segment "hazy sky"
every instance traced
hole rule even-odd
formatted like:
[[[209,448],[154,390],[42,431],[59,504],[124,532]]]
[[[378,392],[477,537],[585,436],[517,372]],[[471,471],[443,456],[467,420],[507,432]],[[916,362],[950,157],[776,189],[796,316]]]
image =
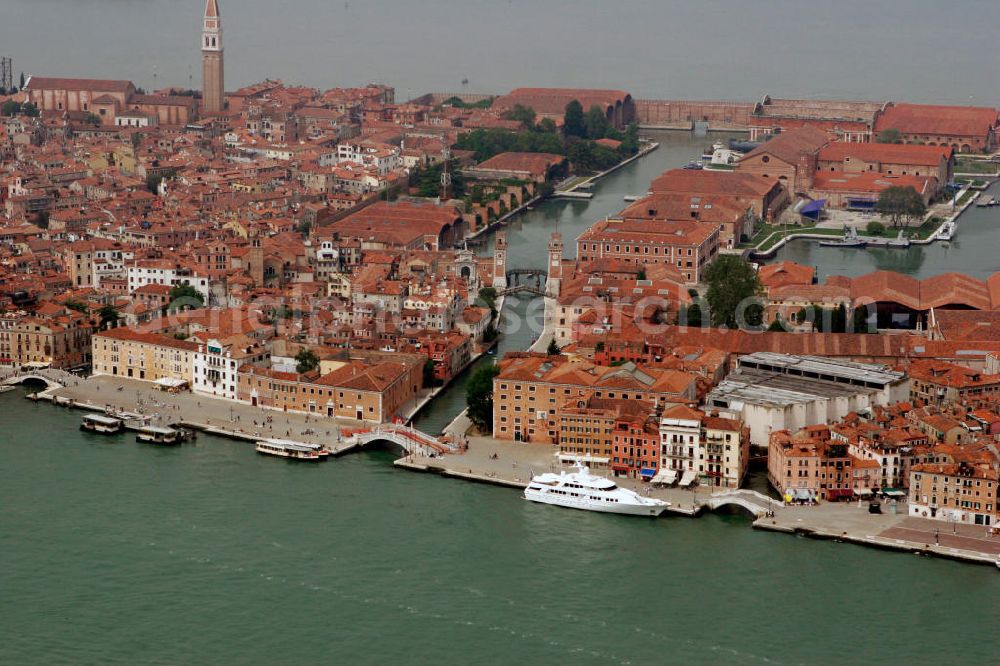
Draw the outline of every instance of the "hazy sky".
[[[638,97],[757,100],[762,95],[910,100],[997,105],[1000,100],[1000,51],[995,40],[996,0],[618,0],[220,0],[225,33],[227,89],[269,77],[321,87],[383,82],[396,86],[399,99],[430,91],[459,90],[464,77],[469,91],[502,92],[519,85],[625,88]],[[0,22],[0,53],[14,57],[15,73],[131,79],[148,89],[168,85],[200,85],[199,39],[204,0],[4,0],[5,15]]]

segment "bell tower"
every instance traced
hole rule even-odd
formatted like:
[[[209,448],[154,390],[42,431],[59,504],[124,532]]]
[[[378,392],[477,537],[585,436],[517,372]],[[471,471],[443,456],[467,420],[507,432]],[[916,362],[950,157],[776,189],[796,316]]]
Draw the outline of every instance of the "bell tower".
[[[497,289],[505,289],[507,286],[506,270],[507,250],[506,231],[501,229],[496,233],[494,250],[493,271],[493,281],[492,286]]]
[[[218,0],[207,0],[206,8],[203,22],[203,32],[201,48],[203,59],[203,78],[202,111],[207,114],[214,114],[221,113],[224,109],[224,68],[221,17],[218,5]]]
[[[562,238],[560,232],[552,232],[548,247],[548,259],[546,289],[546,294],[550,296],[558,296],[559,293],[563,267],[563,252],[564,248]]]

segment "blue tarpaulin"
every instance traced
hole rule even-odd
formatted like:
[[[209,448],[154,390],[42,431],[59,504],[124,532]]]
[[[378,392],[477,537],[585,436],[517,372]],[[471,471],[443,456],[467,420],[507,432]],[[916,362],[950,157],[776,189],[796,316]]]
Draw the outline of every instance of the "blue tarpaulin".
[[[641,468],[640,475],[644,477],[653,477],[656,473],[656,469],[646,468]]]
[[[816,218],[825,206],[827,201],[824,198],[819,200],[811,201],[803,206],[799,211],[800,215]]]

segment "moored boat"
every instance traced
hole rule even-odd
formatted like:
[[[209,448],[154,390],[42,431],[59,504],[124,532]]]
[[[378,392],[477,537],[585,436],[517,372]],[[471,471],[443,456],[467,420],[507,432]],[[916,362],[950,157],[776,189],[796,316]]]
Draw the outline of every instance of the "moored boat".
[[[956,229],[956,225],[954,221],[947,221],[941,228],[935,236],[936,239],[942,241],[950,241],[954,236]]]
[[[183,440],[182,433],[177,430],[156,426],[143,426],[137,431],[136,440],[139,442],[150,443],[160,445],[173,445],[181,443]]]
[[[81,430],[101,434],[116,434],[120,432],[124,429],[124,424],[122,420],[100,414],[89,414],[83,417],[83,421],[81,425]]]
[[[819,244],[826,247],[848,247],[852,248],[859,247],[865,247],[866,243],[864,239],[860,238],[856,229],[852,227],[845,227],[843,238],[839,240],[822,240]]]
[[[589,469],[578,463],[576,472],[546,473],[532,477],[531,481],[524,492],[524,498],[530,501],[590,511],[654,517],[658,516],[669,507],[669,503],[662,500],[642,496],[631,490],[619,487],[611,480],[590,474]]]
[[[255,448],[258,453],[297,460],[310,461],[319,461],[325,459],[330,453],[317,444],[310,444],[279,439],[269,439],[256,442]]]

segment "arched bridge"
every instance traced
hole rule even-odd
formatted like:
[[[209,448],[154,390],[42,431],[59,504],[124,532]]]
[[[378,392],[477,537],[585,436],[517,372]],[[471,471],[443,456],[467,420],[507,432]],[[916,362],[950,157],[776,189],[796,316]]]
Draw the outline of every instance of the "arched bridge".
[[[52,390],[62,388],[62,384],[41,374],[33,373],[13,376],[2,381],[2,385],[11,386],[19,384],[32,380],[42,382],[46,384],[46,390]]]
[[[723,506],[738,506],[748,511],[758,518],[765,516],[782,504],[758,492],[745,489],[721,491],[710,496],[704,505],[713,511]]]
[[[377,441],[389,441],[398,445],[411,454],[431,455],[456,452],[458,449],[449,443],[443,442],[414,428],[398,424],[382,424],[373,428],[349,430],[344,431],[348,444],[355,444],[361,446]]]

